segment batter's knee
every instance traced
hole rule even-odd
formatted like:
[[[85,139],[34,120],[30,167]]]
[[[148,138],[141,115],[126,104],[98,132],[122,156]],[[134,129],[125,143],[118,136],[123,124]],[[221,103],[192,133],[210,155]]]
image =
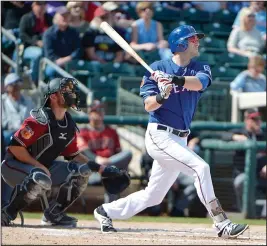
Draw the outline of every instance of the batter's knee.
[[[206,176],[206,175],[210,174],[210,166],[205,162],[201,162],[201,163],[198,167],[199,172],[203,174],[202,175]]]

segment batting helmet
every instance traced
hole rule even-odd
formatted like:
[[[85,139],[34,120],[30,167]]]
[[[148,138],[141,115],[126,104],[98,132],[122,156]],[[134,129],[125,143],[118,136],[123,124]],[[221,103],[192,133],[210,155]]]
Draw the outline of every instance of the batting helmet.
[[[171,50],[172,53],[179,52],[184,52],[188,47],[188,38],[189,38],[196,35],[200,39],[204,37],[205,36],[204,33],[198,33],[192,26],[188,25],[181,25],[173,30],[170,34],[168,40],[169,46]]]

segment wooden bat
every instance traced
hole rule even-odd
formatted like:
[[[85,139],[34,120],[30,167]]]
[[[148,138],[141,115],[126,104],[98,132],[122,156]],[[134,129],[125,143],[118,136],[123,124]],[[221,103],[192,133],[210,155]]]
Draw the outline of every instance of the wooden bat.
[[[100,28],[112,39],[123,49],[139,62],[140,64],[152,74],[154,72],[148,65],[133,49],[115,30],[106,22],[102,22],[100,25]]]

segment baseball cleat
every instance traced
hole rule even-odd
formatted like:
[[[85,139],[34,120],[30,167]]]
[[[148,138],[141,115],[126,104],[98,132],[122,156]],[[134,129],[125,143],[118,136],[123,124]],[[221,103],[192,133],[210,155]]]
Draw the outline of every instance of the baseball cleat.
[[[109,218],[102,205],[98,207],[94,210],[94,217],[99,221],[101,228],[101,232],[104,233],[108,233],[117,232],[117,231],[113,226],[111,218]]]
[[[76,218],[69,216],[65,214],[64,213],[59,216],[55,217],[50,214],[45,212],[42,218],[41,223],[43,225],[55,226],[70,227],[75,227],[77,226],[77,222],[78,220]]]
[[[219,237],[230,238],[235,238],[244,233],[249,227],[247,224],[236,224],[231,222],[225,226],[218,234]]]
[[[11,219],[10,217],[5,210],[6,209],[2,209],[1,212],[1,226],[3,227],[7,227],[11,225]]]

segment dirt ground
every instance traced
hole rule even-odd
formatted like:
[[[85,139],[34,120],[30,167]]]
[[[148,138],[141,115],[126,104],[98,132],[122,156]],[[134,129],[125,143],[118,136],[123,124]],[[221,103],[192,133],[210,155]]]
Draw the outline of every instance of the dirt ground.
[[[118,229],[118,233],[102,234],[99,229],[99,224],[95,221],[79,221],[77,228],[70,229],[40,226],[39,220],[33,219],[26,219],[25,223],[25,227],[6,227],[2,228],[2,245],[75,245],[202,245],[266,245],[266,230],[265,226],[250,226],[250,229],[237,239],[228,240],[217,237],[210,225],[202,224],[185,224],[165,223],[127,222],[115,221],[113,226]]]

